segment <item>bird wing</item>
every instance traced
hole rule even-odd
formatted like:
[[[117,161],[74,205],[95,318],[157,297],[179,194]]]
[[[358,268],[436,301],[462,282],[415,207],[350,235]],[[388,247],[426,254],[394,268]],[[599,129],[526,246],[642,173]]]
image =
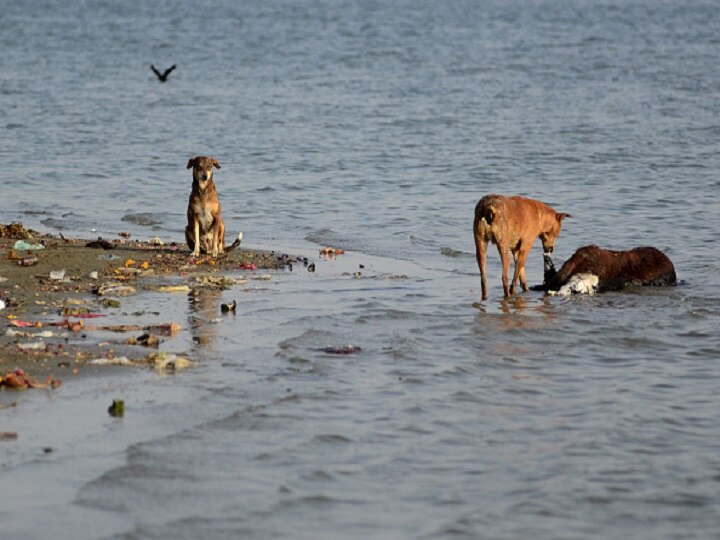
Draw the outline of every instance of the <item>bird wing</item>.
[[[158,78],[162,78],[162,74],[156,69],[154,65],[151,65],[151,70],[155,73]]]
[[[176,68],[176,65],[174,64],[164,72],[163,76],[166,77]]]

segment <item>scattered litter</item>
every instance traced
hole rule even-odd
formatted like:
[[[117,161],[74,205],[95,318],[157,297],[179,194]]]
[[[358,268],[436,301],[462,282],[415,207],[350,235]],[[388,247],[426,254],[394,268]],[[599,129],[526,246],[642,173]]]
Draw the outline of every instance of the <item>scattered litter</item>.
[[[128,239],[131,237],[131,233],[122,231],[124,232],[122,232],[118,233],[119,236],[123,238]]]
[[[169,323],[165,323],[147,326],[143,329],[158,332],[159,334],[167,336],[174,336],[180,331],[181,327],[178,323],[173,322]]]
[[[181,327],[178,323],[166,323],[144,326],[134,324],[114,325],[89,325],[85,326],[82,321],[66,321],[68,320],[57,323],[49,323],[53,326],[67,327],[74,331],[77,329],[106,331],[119,332],[144,331],[153,332],[163,336],[175,336],[180,331]]]
[[[157,370],[168,371],[173,371],[185,369],[191,366],[191,361],[186,358],[170,353],[162,352],[148,356],[145,361]]]
[[[63,269],[61,270],[51,271],[49,275],[51,280],[60,281],[62,281],[65,277],[65,270]]]
[[[120,357],[112,357],[108,358],[104,357],[98,358],[91,360],[87,363],[91,365],[105,365],[118,366],[133,365],[133,362],[125,356]]]
[[[197,285],[214,289],[223,289],[221,290],[229,289],[235,285],[247,284],[248,279],[242,278],[234,278],[227,276],[197,276],[193,279]]]
[[[0,432],[0,441],[10,441],[17,440],[19,435],[15,432],[11,432],[3,431],[4,432]]]
[[[362,351],[361,347],[349,344],[344,346],[330,346],[320,349],[320,351],[329,354],[340,355],[344,355],[356,353]]]
[[[120,259],[120,257],[114,254],[104,254],[106,255],[101,255],[97,258],[100,260],[108,261],[112,261]]]
[[[132,295],[136,293],[136,289],[134,287],[127,285],[113,284],[101,285],[97,290],[97,294],[101,296],[127,296]]]
[[[124,417],[124,400],[114,399],[108,410],[109,415],[115,417]]]
[[[92,279],[93,280],[97,280],[99,277],[99,275],[97,271],[93,271],[88,274],[88,278]]]
[[[98,358],[90,361],[89,364],[94,365],[129,366],[148,366],[160,371],[174,371],[187,368],[191,366],[192,362],[186,358],[170,353],[161,352],[152,354],[143,358],[131,360],[124,356],[115,358]]]
[[[45,246],[41,244],[33,244],[26,242],[23,240],[19,240],[14,244],[13,249],[20,251],[29,251],[40,250],[45,249]]]
[[[44,338],[51,337],[54,335],[52,331],[43,331],[35,333],[18,331],[11,328],[6,328],[5,336],[12,337],[40,338]]]
[[[43,326],[42,322],[36,321],[38,322],[24,321],[23,321],[15,319],[10,321],[9,324],[12,326],[25,328],[26,327],[35,327],[39,328]]]
[[[2,310],[6,307],[6,303],[2,300],[0,300],[0,310]]]
[[[112,298],[107,297],[102,299],[101,304],[106,307],[118,308],[121,306],[121,302],[117,300]]]
[[[47,350],[47,343],[41,341],[37,342],[17,343],[18,348],[24,351],[43,350]]]
[[[71,321],[66,319],[66,320],[58,322],[48,323],[49,326],[64,328],[66,328],[72,332],[76,332],[82,329],[84,325],[82,320],[75,321]]]
[[[252,279],[257,280],[264,281],[268,281],[272,280],[272,275],[268,274],[261,274],[263,275],[253,276]]]
[[[252,270],[252,271],[256,270],[257,267],[255,263],[246,263],[248,262],[241,264],[239,268],[245,270]]]
[[[164,246],[165,244],[159,237],[155,237],[149,241],[150,244],[156,246]]]
[[[35,256],[29,256],[27,257],[19,258],[18,263],[19,266],[28,267],[38,264],[39,260],[39,258]]]
[[[330,256],[330,257],[344,254],[345,252],[343,249],[335,248],[327,246],[320,249],[320,255],[323,256]]]
[[[225,303],[221,304],[221,312],[224,313],[230,313],[228,312],[236,313],[236,308],[237,304],[235,300],[233,300],[233,302],[229,304],[225,304]]]
[[[0,283],[2,283],[8,281],[8,278],[0,276]]]
[[[158,347],[160,343],[160,338],[157,336],[149,333],[145,333],[135,338],[131,338],[127,340],[127,344],[134,345],[140,345],[148,347]]]
[[[51,376],[48,377],[44,383],[31,380],[22,369],[17,368],[13,371],[7,372],[4,377],[0,377],[0,387],[3,387],[16,389],[39,388],[56,388],[62,384],[60,380],[55,379]]]
[[[174,285],[170,286],[160,286],[153,289],[159,292],[170,293],[182,292],[185,293],[190,292],[191,288],[187,285]]]

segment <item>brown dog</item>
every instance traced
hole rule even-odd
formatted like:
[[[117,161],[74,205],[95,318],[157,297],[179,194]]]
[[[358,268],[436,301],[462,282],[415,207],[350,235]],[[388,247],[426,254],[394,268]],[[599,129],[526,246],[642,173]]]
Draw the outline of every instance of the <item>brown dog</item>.
[[[670,286],[676,284],[676,273],[672,262],[667,256],[654,247],[637,247],[627,251],[615,251],[601,248],[595,245],[589,245],[579,249],[563,265],[556,273],[552,268],[545,278],[545,282],[541,288],[551,293],[568,294],[575,292],[601,292],[621,289],[627,285],[652,286]]]
[[[502,279],[504,296],[508,297],[514,291],[518,278],[524,291],[528,290],[524,269],[525,262],[536,238],[540,237],[545,253],[552,253],[555,241],[560,232],[563,220],[571,215],[564,213],[559,213],[546,204],[536,200],[517,196],[508,197],[491,193],[480,200],[475,207],[474,232],[477,260],[481,275],[482,299],[487,300],[487,288],[485,267],[488,241],[497,245],[502,264]],[[508,288],[508,277],[510,262],[510,252],[515,260],[515,269],[511,285]]]
[[[196,258],[202,251],[216,257],[224,252],[224,239],[225,229],[221,214],[221,207],[213,179],[213,167],[220,169],[218,161],[214,158],[203,156],[192,157],[188,162],[187,169],[193,168],[193,183],[187,212],[188,224],[185,230],[187,244]]]

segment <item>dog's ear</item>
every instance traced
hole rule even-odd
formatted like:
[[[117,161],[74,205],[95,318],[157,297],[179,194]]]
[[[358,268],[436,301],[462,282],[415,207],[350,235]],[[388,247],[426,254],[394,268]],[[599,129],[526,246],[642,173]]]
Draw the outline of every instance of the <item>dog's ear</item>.
[[[213,158],[212,161],[213,164],[215,168],[219,169],[221,168],[219,162],[218,163],[217,159]]]
[[[568,218],[573,217],[570,214],[566,213],[556,213],[556,217],[558,221],[558,222],[562,223],[562,221],[566,218]]]
[[[195,164],[197,158],[195,157],[191,158],[190,158],[187,165],[187,169],[193,168]]]

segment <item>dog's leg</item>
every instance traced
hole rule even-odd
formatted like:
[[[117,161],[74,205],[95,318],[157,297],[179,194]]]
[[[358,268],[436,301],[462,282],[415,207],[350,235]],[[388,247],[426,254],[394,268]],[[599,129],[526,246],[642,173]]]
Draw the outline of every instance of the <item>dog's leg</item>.
[[[508,284],[508,279],[510,263],[511,254],[509,249],[502,244],[504,243],[498,242],[497,246],[501,261],[502,265],[502,279],[504,295],[507,299],[510,295],[510,290]]]
[[[187,225],[185,231],[186,241],[189,249],[192,253],[194,251],[195,241],[194,243],[193,231],[190,225]]]
[[[218,221],[216,217],[212,226],[211,243],[211,251],[212,257],[218,257],[218,227]]]
[[[521,286],[524,292],[528,290],[524,267],[528,256],[529,250],[521,249],[513,253],[515,265],[514,274],[510,289],[511,294],[515,292],[516,285],[519,277]]]
[[[476,247],[476,256],[481,278],[482,300],[486,300],[488,295],[487,294],[486,267],[487,241],[478,229],[480,225],[479,220],[476,219],[474,226],[474,235]]]
[[[200,257],[200,223],[196,218],[194,221],[194,244],[193,257]]]
[[[224,248],[225,228],[223,220],[219,220],[219,225],[218,246],[218,250],[219,254],[223,254],[224,252]]]

